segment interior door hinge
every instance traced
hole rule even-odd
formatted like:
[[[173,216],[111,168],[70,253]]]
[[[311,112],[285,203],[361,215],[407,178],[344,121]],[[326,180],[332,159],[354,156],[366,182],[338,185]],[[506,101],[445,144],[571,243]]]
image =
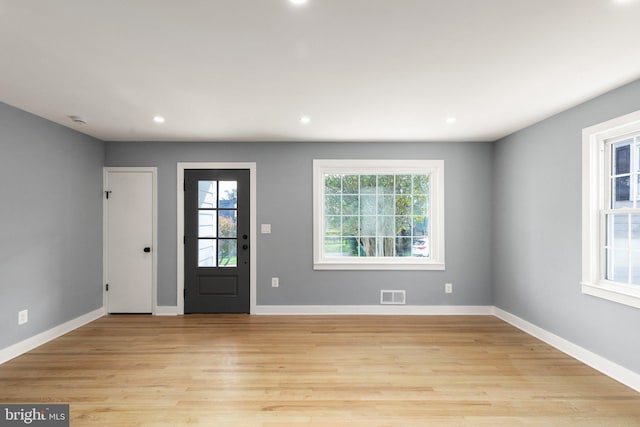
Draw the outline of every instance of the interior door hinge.
[[[112,192],[113,191],[107,191],[109,190],[105,191],[106,199],[109,199],[109,197]]]
[[[186,299],[186,288],[183,288],[183,298]]]
[[[108,293],[109,289],[109,284],[106,284],[106,290]]]
[[[186,244],[186,236],[183,236],[183,244]]]
[[[183,191],[186,191],[186,181],[183,181]]]

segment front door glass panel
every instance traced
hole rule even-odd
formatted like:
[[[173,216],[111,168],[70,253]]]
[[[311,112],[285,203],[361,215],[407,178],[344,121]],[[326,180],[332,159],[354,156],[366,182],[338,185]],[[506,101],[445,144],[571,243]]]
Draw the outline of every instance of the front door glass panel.
[[[237,181],[198,180],[198,246],[199,250],[198,261],[198,267],[237,267]]]

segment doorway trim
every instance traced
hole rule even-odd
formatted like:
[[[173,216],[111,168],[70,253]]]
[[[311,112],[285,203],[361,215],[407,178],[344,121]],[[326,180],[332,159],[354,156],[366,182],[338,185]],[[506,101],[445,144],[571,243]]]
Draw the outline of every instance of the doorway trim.
[[[144,172],[152,174],[152,252],[152,315],[156,315],[158,310],[157,299],[157,237],[157,167],[103,167],[103,191],[102,195],[103,205],[103,282],[102,286],[103,302],[103,309],[107,311],[108,303],[108,295],[106,290],[108,268],[108,205],[106,195],[108,180],[108,172]]]
[[[257,265],[256,254],[257,256],[256,243],[257,239],[256,232],[256,162],[177,162],[177,169],[177,271],[177,308],[179,316],[184,314],[184,245],[183,241],[184,237],[184,180],[185,170],[192,169],[249,169],[250,177],[250,283],[250,314],[255,314],[256,310],[256,302],[257,274],[256,269]]]

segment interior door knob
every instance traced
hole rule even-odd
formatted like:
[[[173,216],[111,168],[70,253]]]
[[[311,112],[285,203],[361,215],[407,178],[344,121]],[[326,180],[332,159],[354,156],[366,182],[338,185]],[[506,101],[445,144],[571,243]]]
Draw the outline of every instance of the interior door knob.
[[[146,247],[142,250],[146,253],[147,253],[151,252],[151,248],[150,247]]]

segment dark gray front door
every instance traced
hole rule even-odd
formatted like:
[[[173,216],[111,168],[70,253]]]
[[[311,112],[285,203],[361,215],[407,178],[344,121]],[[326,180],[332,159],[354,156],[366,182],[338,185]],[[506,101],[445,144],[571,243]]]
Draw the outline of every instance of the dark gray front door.
[[[250,264],[249,259],[250,177],[249,170],[239,169],[227,170],[185,170],[185,296],[184,313],[250,313]]]

